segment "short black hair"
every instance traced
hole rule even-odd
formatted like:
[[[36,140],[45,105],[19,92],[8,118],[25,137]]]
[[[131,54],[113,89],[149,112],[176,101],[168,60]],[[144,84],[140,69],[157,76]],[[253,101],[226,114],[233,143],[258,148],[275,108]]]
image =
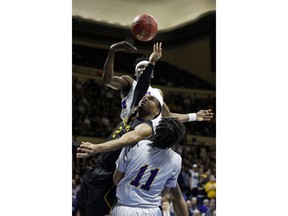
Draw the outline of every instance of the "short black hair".
[[[136,59],[134,63],[134,69],[138,63],[145,60],[148,61],[149,61],[149,58],[145,56],[143,56],[136,58]]]
[[[186,129],[183,123],[176,118],[162,118],[158,125],[157,124],[156,130],[152,138],[151,139],[152,143],[150,144],[152,147],[156,147],[162,149],[167,149],[172,147],[176,145],[181,142],[186,132]]]

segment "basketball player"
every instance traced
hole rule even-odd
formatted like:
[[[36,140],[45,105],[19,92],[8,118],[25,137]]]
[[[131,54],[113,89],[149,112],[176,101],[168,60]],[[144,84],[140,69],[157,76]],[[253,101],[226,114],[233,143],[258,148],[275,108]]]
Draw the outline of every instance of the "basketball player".
[[[137,99],[144,95],[148,89],[148,93],[153,92],[155,96],[160,94],[160,96],[156,98],[163,101],[163,92],[159,89],[153,88],[150,86],[151,76],[154,77],[153,71],[154,67],[156,61],[160,59],[162,55],[162,43],[157,43],[153,45],[153,51],[149,58],[140,58],[136,59],[135,64],[135,73],[136,81],[128,75],[118,76],[114,76],[114,57],[116,52],[119,51],[135,52],[138,49],[127,42],[123,41],[111,45],[103,70],[103,74],[102,79],[105,84],[113,89],[117,90],[121,90],[122,105],[122,109],[120,117],[123,119],[127,118],[133,111],[133,107],[135,106]],[[152,121],[154,130],[162,116],[165,117],[176,117],[183,122],[194,121],[208,121],[213,117],[213,113],[209,110],[201,110],[196,113],[182,114],[175,113],[171,113],[167,105],[163,103],[162,112],[159,117]],[[175,211],[178,215],[184,216],[189,213],[182,210],[186,208],[185,200],[183,198],[182,193],[178,184],[177,183],[177,187],[170,190],[170,193],[172,197]]]
[[[101,159],[97,161],[84,178],[77,198],[78,200],[78,208],[81,216],[103,216],[109,214],[116,199],[115,193],[116,189],[113,180],[113,173],[116,167],[115,163],[121,151],[121,147],[134,144],[149,137],[153,134],[153,129],[151,120],[159,115],[161,111],[161,103],[152,95],[145,95],[139,103],[137,111],[132,115],[121,122],[108,138],[108,141],[104,143],[96,145],[88,142],[82,142],[80,146],[77,150],[77,158],[86,158],[92,154],[100,148],[102,152]],[[119,149],[117,150],[111,150],[113,149]]]
[[[177,179],[181,169],[182,160],[180,155],[173,151],[171,148],[181,141],[184,135],[186,130],[183,124],[177,118],[162,118],[156,128],[156,131],[151,141],[145,140],[141,141],[134,146],[123,148],[121,153],[116,163],[116,169],[114,173],[113,180],[117,188],[116,197],[117,195],[117,203],[113,209],[113,215],[123,216],[147,215],[152,216],[161,216],[162,214],[159,207],[161,203],[161,195],[164,196],[169,192],[170,188],[175,188],[177,184]]]
[[[148,94],[152,92],[156,95],[155,92],[159,92],[163,101],[163,92],[159,89],[153,88],[150,86],[151,77],[154,77],[153,71],[155,63],[158,60],[162,57],[162,43],[157,43],[153,45],[153,51],[149,57],[150,58],[140,58],[136,59],[135,64],[135,73],[136,81],[128,75],[118,76],[114,76],[114,57],[116,52],[119,51],[135,52],[138,49],[127,42],[123,41],[111,45],[103,70],[103,74],[102,79],[105,85],[113,89],[117,90],[121,90],[122,108],[120,117],[123,119],[128,116],[133,112],[133,106],[137,105],[137,99],[142,98],[147,91]],[[213,114],[210,109],[206,110],[201,110],[196,113],[182,114],[175,113],[171,113],[167,105],[164,102],[163,105],[162,112],[157,119],[153,120],[153,124],[154,130],[161,117],[175,117],[183,122],[194,121],[208,121],[213,118]]]

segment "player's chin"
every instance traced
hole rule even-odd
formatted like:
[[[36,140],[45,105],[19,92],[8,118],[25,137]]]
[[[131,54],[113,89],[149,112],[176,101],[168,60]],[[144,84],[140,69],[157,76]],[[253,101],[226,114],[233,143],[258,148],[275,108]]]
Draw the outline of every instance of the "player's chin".
[[[142,111],[146,111],[147,107],[147,104],[143,103],[140,103],[139,108],[138,106],[138,110]]]
[[[145,104],[141,103],[138,108],[140,110],[145,110]]]

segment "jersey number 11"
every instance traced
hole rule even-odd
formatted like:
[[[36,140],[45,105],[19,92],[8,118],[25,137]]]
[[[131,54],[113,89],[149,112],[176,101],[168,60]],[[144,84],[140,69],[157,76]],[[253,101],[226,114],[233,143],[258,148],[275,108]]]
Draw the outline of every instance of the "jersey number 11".
[[[148,191],[159,170],[158,168],[155,169],[150,171],[151,174],[150,175],[148,179],[145,184],[141,186],[141,189],[147,190]],[[140,186],[139,185],[139,181],[140,181],[142,177],[149,165],[144,165],[146,166],[141,167],[135,179],[131,181],[130,185],[132,185],[136,187]]]

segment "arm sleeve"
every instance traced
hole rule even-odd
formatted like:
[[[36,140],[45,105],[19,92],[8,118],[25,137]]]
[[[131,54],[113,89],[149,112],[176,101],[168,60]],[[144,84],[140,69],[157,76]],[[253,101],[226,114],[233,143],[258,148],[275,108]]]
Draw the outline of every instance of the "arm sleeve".
[[[137,105],[146,93],[149,87],[151,80],[151,75],[153,71],[154,67],[154,65],[150,64],[148,64],[146,68],[142,74],[137,82],[137,84],[135,88],[133,99],[131,105],[131,109],[133,106],[137,106]]]

